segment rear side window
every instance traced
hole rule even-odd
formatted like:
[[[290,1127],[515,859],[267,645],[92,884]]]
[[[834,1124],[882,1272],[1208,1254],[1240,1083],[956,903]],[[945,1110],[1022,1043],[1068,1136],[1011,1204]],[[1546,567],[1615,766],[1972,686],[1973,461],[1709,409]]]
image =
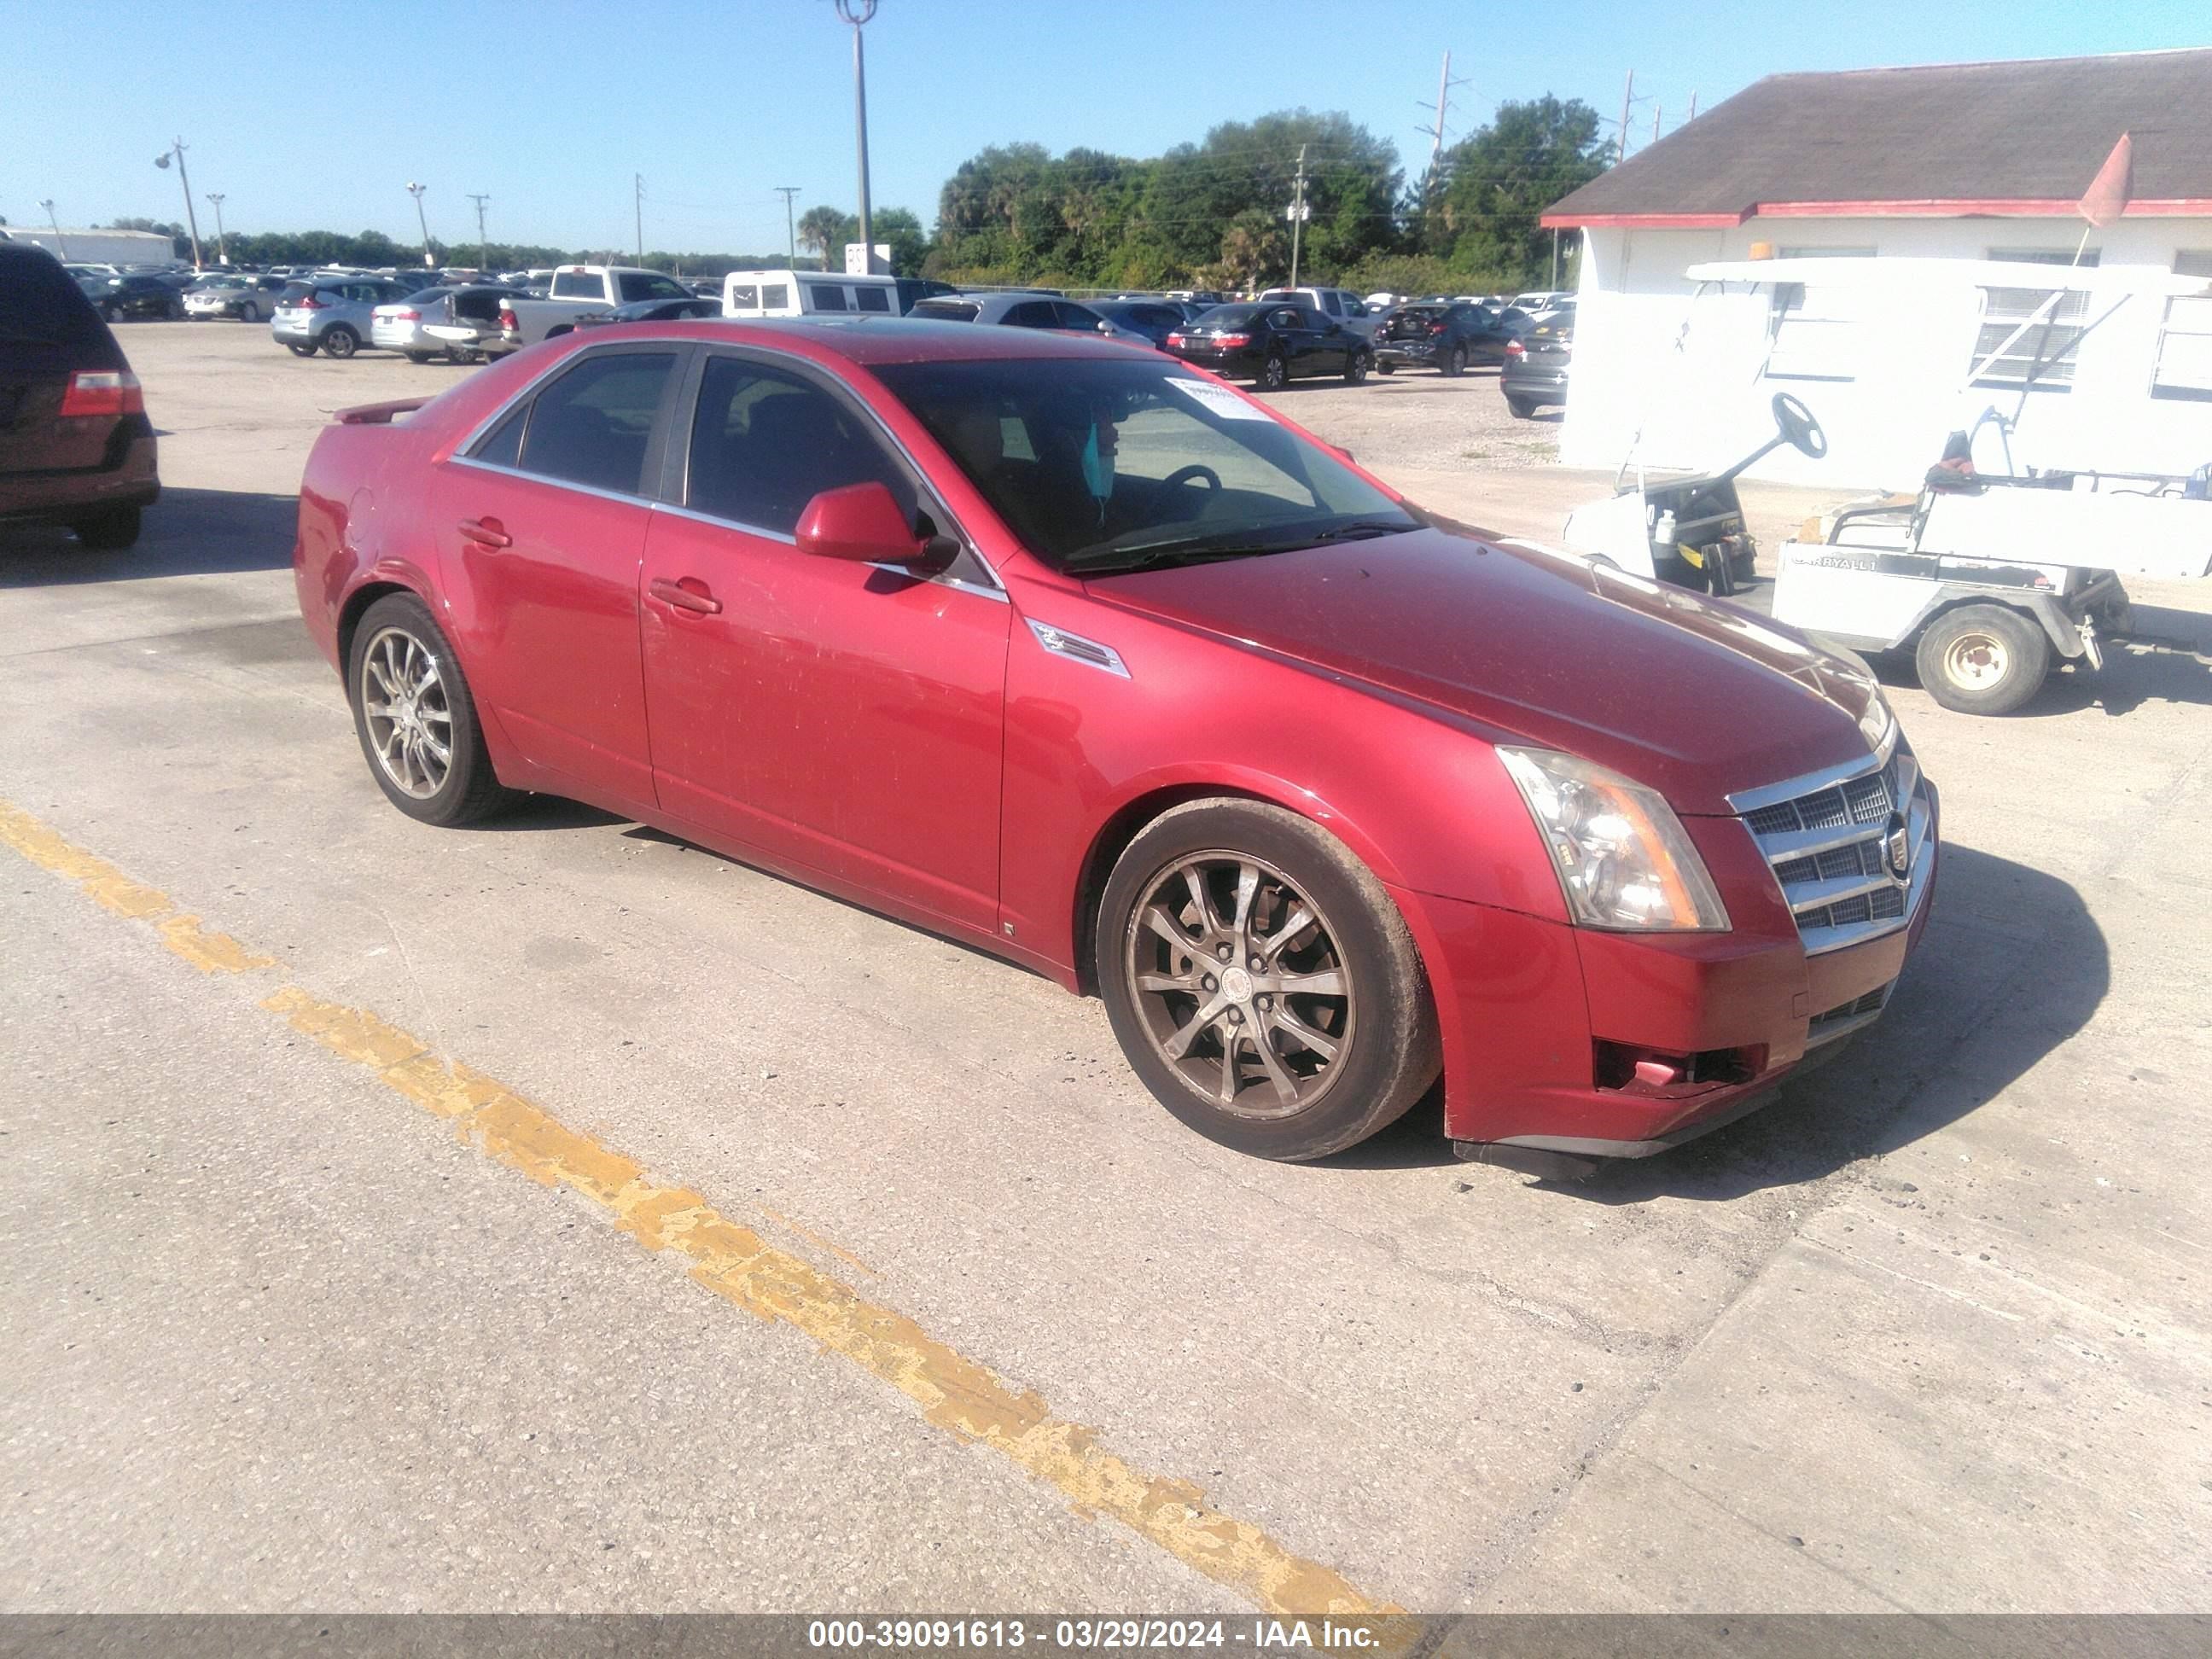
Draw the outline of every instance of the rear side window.
[[[61,347],[76,355],[118,363],[122,360],[89,301],[59,264],[42,253],[0,256],[0,361],[23,347]]]
[[[812,310],[818,312],[844,312],[847,308],[842,286],[817,283],[809,283],[803,285],[809,305]]]
[[[790,298],[788,284],[765,284],[761,290],[761,307],[765,311],[782,311],[789,308]]]
[[[1006,314],[1002,321],[1008,325],[1048,329],[1060,325],[1052,304],[1048,301],[1030,301],[1012,306]]]
[[[586,357],[541,391],[533,400],[517,465],[520,471],[564,482],[625,494],[639,494],[648,443],[675,358],[673,353],[611,353]]]
[[[884,289],[871,286],[859,288],[854,290],[859,311],[888,313],[891,308],[889,293]]]
[[[727,302],[732,308],[750,309],[760,306],[760,291],[757,284],[739,284],[732,286],[727,294]]]
[[[883,482],[909,515],[915,508],[915,489],[855,411],[811,381],[788,371],[739,358],[717,357],[709,362],[702,378],[689,453],[686,503],[692,509],[738,524],[790,535],[810,500],[821,491],[866,482]]]
[[[1099,314],[1081,305],[1059,301],[1054,306],[1060,327],[1068,330],[1095,332],[1103,319]]]

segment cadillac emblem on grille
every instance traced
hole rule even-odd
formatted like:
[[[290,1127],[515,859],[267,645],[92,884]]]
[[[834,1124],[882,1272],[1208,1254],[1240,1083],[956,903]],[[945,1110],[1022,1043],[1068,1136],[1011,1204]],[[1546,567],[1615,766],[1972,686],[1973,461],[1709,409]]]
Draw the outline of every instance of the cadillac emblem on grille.
[[[1907,826],[1901,815],[1892,813],[1888,832],[1884,838],[1883,845],[1887,866],[1891,875],[1900,883],[1908,882],[1911,872],[1911,848]]]

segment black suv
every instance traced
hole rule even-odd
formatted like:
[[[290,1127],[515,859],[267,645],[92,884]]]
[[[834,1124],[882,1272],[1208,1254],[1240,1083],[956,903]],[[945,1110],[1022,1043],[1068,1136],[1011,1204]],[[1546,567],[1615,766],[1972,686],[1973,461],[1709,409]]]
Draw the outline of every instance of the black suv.
[[[185,316],[182,295],[173,283],[155,274],[133,272],[114,277],[91,298],[103,317],[112,323],[127,317],[153,317],[173,319]]]
[[[1502,362],[1516,320],[1523,315],[1514,310],[1495,313],[1470,302],[1431,302],[1402,305],[1389,313],[1375,331],[1375,352],[1377,371],[1388,374],[1400,367],[1430,366],[1449,376],[1462,374],[1472,363]]]
[[[138,383],[109,328],[78,287],[51,255],[35,246],[0,243],[0,524],[40,523],[70,526],[87,547],[119,550],[137,540],[142,508],[157,499],[156,441]]]

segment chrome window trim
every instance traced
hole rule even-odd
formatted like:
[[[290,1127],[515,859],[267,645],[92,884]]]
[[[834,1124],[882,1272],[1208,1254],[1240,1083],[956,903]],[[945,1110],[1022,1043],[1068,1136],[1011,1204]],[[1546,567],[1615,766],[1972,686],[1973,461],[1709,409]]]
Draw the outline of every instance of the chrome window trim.
[[[487,462],[457,453],[448,457],[447,464],[519,479],[555,489],[568,490],[614,501],[649,508],[659,505],[648,497],[635,492],[620,492]]]
[[[795,548],[796,537],[769,528],[659,501],[650,501],[652,510],[720,529],[728,530]],[[987,587],[949,575],[920,573],[909,567],[879,562],[870,562],[869,568],[969,593],[1000,603],[1010,604],[1010,598],[1003,589]]]
[[[1126,679],[1133,678],[1120,653],[1109,646],[1055,627],[1034,617],[1023,618],[1042,649],[1061,659]]]
[[[796,546],[795,536],[769,528],[702,512],[692,508],[656,500],[650,502],[653,510],[719,528],[734,531],[789,546]]]
[[[1732,811],[1739,816],[1843,783],[1885,767],[1894,751],[1901,728],[1893,721],[1881,746],[1861,760],[1844,763],[1779,782],[1735,793],[1724,798]]]

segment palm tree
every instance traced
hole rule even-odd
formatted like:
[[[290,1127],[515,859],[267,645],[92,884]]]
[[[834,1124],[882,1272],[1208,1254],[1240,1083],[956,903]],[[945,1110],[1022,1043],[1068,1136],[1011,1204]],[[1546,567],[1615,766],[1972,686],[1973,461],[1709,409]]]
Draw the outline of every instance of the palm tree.
[[[800,246],[813,252],[820,260],[824,270],[830,267],[829,253],[831,245],[843,238],[848,217],[834,207],[824,204],[811,208],[797,221],[796,237]]]

